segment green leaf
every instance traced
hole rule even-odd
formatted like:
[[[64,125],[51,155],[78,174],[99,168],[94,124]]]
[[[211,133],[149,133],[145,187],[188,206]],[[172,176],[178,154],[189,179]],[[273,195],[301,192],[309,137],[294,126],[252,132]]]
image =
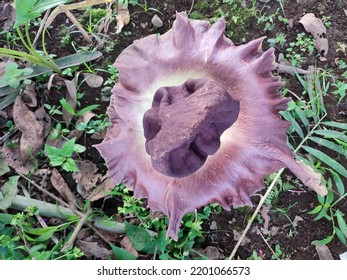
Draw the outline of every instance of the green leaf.
[[[12,224],[11,223],[11,221],[13,217],[13,215],[5,213],[0,213],[0,223],[8,225]]]
[[[343,176],[347,178],[347,170],[339,163],[333,159],[329,156],[322,152],[313,148],[303,145],[302,148],[306,150],[309,153],[323,162],[329,166],[334,170],[339,173]]]
[[[327,205],[323,205],[323,206],[320,212],[314,219],[314,221],[317,221],[323,218],[325,218],[330,221],[332,219],[330,218],[332,217],[328,216],[327,211],[328,210]]]
[[[23,71],[23,73],[21,74],[26,75],[30,75],[33,71],[33,69],[31,68],[24,68]]]
[[[332,235],[324,239],[320,240],[316,240],[311,243],[314,245],[325,245],[331,242],[334,236],[335,235]]]
[[[337,128],[339,128],[343,130],[347,131],[347,125],[346,123],[342,123],[333,121],[326,121],[322,122],[322,124],[330,126]]]
[[[150,238],[150,236],[148,232],[144,229],[132,224],[125,222],[125,229],[126,235],[130,240],[134,248],[138,251],[142,251],[145,247],[147,242]]]
[[[300,126],[290,113],[287,111],[283,112],[281,112],[282,116],[288,121],[291,122],[292,126],[297,134],[303,139],[305,137],[303,132]]]
[[[300,118],[301,121],[306,128],[310,127],[309,126],[309,121],[306,116],[304,112],[304,110],[303,112],[299,106],[295,106],[295,108],[294,109],[297,114]]]
[[[51,157],[49,156],[55,156],[59,154],[59,150],[57,148],[46,144],[45,147],[45,154],[46,152],[47,156]]]
[[[71,2],[73,0],[39,0],[36,4],[34,8],[35,12],[39,12],[41,14],[47,10],[54,7]]]
[[[60,166],[65,162],[66,158],[64,157],[54,155],[49,157],[50,158],[50,162],[51,166],[56,167],[56,166]]]
[[[116,259],[117,260],[136,260],[136,256],[135,256],[129,252],[122,248],[115,246],[111,244],[110,244]]]
[[[66,171],[70,172],[74,172],[79,171],[79,170],[75,162],[72,158],[67,158],[65,162],[62,164],[62,168]]]
[[[71,157],[74,151],[75,146],[75,142],[76,138],[72,138],[64,143],[63,145],[59,150],[59,155],[67,157]]]
[[[74,151],[77,153],[81,153],[85,151],[86,149],[86,147],[82,145],[78,144],[75,144],[74,147]]]
[[[346,238],[342,232],[338,227],[334,227],[335,232],[337,236],[342,243],[347,246],[347,242]]]
[[[336,138],[341,140],[345,142],[347,142],[347,136],[343,133],[338,131],[328,130],[315,130],[314,133],[320,135],[321,135],[328,138]]]
[[[307,213],[309,214],[316,214],[320,212],[323,206],[324,205],[319,205],[317,206],[312,210]]]
[[[82,109],[76,113],[76,116],[79,116],[85,113],[93,110],[99,107],[101,105],[97,104],[93,104],[93,105],[88,106]]]
[[[15,2],[16,18],[15,27],[17,27],[22,24],[26,23],[30,20],[40,16],[40,13],[34,11],[34,7],[37,0],[16,0]]]
[[[0,176],[4,175],[5,174],[10,171],[10,169],[6,163],[3,159],[1,155],[1,152],[0,154]]]
[[[343,214],[340,210],[336,210],[335,215],[336,215],[338,224],[341,231],[346,238],[347,236],[347,227],[346,223],[343,218]]]
[[[342,181],[339,175],[335,172],[331,170],[328,171],[330,171],[332,175],[337,189],[340,196],[343,196],[345,193],[344,183]]]
[[[71,106],[66,100],[67,99],[63,98],[60,101],[60,103],[62,106],[69,114],[74,115],[75,115],[75,111],[74,110]]]
[[[1,187],[0,191],[3,197],[2,198],[0,201],[0,209],[4,210],[10,207],[14,199],[18,192],[18,188],[17,186],[19,178],[19,176],[11,176],[13,177],[9,177],[8,181]]]
[[[347,152],[342,146],[335,143],[329,140],[318,137],[311,136],[310,139],[311,140],[318,144],[335,151],[344,156],[347,157]]]
[[[72,0],[38,0],[40,1],[34,0],[16,0],[15,3],[16,14],[16,18],[15,27],[19,26],[20,25],[38,17],[44,12],[49,9],[57,6],[63,4],[70,2]]]

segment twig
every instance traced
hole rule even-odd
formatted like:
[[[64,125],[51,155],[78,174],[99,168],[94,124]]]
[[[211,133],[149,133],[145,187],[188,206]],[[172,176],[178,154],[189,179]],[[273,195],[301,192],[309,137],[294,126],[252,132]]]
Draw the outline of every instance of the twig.
[[[90,37],[87,32],[86,32],[82,26],[74,16],[69,10],[66,10],[65,13],[70,20],[76,27],[81,33],[84,38],[89,44],[93,42],[92,41]]]
[[[261,196],[261,198],[257,207],[252,216],[249,220],[246,227],[243,232],[233,250],[228,259],[230,260],[233,259],[237,251],[246,235],[256,217],[265,201],[267,197],[272,190],[275,185],[280,177],[284,170],[284,168],[283,168],[281,169],[280,169],[276,175],[276,176],[267,190],[264,196]]]
[[[192,11],[193,7],[195,3],[195,1],[193,0],[192,1],[190,9],[187,14],[188,14],[189,16]]]
[[[51,9],[48,9],[45,14],[43,19],[42,20],[40,24],[39,30],[38,30],[32,45],[33,45],[34,48],[43,30],[48,17],[51,11]]]
[[[263,235],[259,229],[257,229],[258,232],[267,246],[270,250],[277,260],[281,260],[280,259],[273,249],[271,247]]]
[[[41,191],[49,196],[72,211],[75,215],[80,216],[82,217],[83,215],[84,214],[76,210],[72,209],[70,209],[70,205],[58,197],[53,194],[49,192],[45,189],[43,188],[35,182],[29,178],[25,175],[21,173],[19,173],[19,175]]]
[[[61,250],[61,252],[63,252],[72,247],[82,227],[85,223],[89,216],[92,212],[92,210],[90,207],[86,212],[81,218],[74,230],[70,238],[65,244]]]

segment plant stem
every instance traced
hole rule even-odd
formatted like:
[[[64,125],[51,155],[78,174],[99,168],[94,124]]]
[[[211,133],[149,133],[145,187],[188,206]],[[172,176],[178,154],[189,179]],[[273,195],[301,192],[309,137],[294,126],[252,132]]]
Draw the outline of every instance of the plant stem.
[[[75,210],[71,210],[70,208],[64,207],[50,203],[45,202],[35,199],[25,197],[20,195],[16,195],[11,205],[10,209],[15,209],[20,211],[24,211],[28,206],[33,205],[37,206],[40,215],[46,217],[53,217],[65,220],[70,217],[78,215],[77,216],[83,217],[85,214]],[[91,225],[92,225],[101,230],[108,231],[108,232],[120,234],[125,232],[125,225],[122,223],[110,222],[106,220],[96,218],[91,220]],[[85,222],[89,226],[90,222]]]

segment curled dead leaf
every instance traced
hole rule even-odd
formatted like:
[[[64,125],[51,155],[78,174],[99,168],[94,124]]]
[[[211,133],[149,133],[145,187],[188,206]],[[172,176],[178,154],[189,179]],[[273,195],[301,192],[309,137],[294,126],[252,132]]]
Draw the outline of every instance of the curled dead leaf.
[[[34,172],[35,166],[33,162],[26,161],[23,161],[19,153],[19,149],[17,148],[11,148],[5,143],[2,148],[2,156],[8,166],[12,167],[18,174],[23,173],[21,174],[26,174]],[[14,143],[15,144],[13,140],[12,143]]]
[[[206,257],[210,260],[216,260],[223,259],[226,257],[224,256],[223,256],[217,247],[211,246],[209,246],[207,247],[201,251],[202,254],[207,256]]]
[[[299,22],[303,25],[306,31],[311,33],[313,36],[315,40],[315,48],[324,56],[326,56],[328,52],[329,46],[326,32],[326,28],[321,19],[317,18],[313,13],[307,13],[301,18]]]
[[[0,12],[0,23],[2,24],[1,29],[3,31],[7,31],[11,30],[12,27],[15,22],[16,18],[16,14],[15,9],[13,3],[5,3],[3,6],[1,11]]]
[[[301,168],[303,170],[310,176],[307,177],[310,179],[306,182],[304,182],[306,186],[310,188],[315,191],[318,195],[323,196],[327,195],[328,192],[326,186],[322,184],[321,185],[322,179],[322,175],[316,172],[310,167],[299,161],[297,161],[297,163]]]
[[[35,83],[33,83],[31,84],[26,86],[21,95],[22,101],[27,105],[25,106],[32,107],[36,107],[37,105],[37,101],[35,87]]]
[[[133,246],[129,238],[128,237],[124,237],[120,242],[121,246],[127,251],[133,255],[137,257],[136,258],[138,257],[138,253],[134,247]]]
[[[305,75],[312,75],[314,72],[314,67],[310,67],[306,70],[296,67],[292,66],[290,62],[285,59],[283,54],[281,52],[278,56],[278,63],[276,63],[278,73],[281,73],[293,75],[295,76],[296,74]]]
[[[75,201],[74,196],[72,192],[66,183],[64,179],[61,175],[58,170],[54,168],[52,171],[52,173],[50,179],[53,186],[60,194],[64,199],[69,204],[71,208],[76,209],[74,202]]]
[[[320,261],[321,260],[333,260],[333,258],[331,253],[329,249],[326,245],[317,244],[315,245],[316,249],[317,252],[319,256]]]
[[[13,119],[16,126],[22,133],[20,140],[20,144],[19,149],[22,161],[26,161],[31,157],[36,155],[41,148],[43,144],[44,129],[44,125],[42,121],[38,121],[34,113],[27,108],[19,95],[15,100],[13,107]]]
[[[102,180],[100,184],[95,188],[91,194],[86,197],[92,201],[95,201],[99,199],[104,197],[115,188],[115,183],[110,179],[106,176],[103,176],[101,180]]]
[[[96,174],[97,170],[98,170],[95,164],[92,162],[88,160],[83,160],[78,163],[79,172],[73,172],[72,176],[76,183],[82,187],[84,192],[87,192],[96,187],[97,182],[101,176],[101,174]]]
[[[121,8],[118,9],[118,12],[116,17],[117,25],[116,34],[119,34],[122,30],[122,28],[130,22],[130,15],[129,11],[124,4],[122,4]]]
[[[114,189],[115,185],[113,181],[106,176],[102,176],[101,174],[97,173],[98,169],[96,165],[92,162],[88,160],[84,160],[78,163],[79,172],[75,172],[71,175],[77,184],[78,191],[83,198],[93,201],[100,199],[107,195],[107,193]]]
[[[103,77],[100,76],[96,74],[87,73],[83,73],[85,80],[88,85],[89,86],[93,88],[97,88],[101,86],[102,86],[104,80]]]
[[[77,241],[77,246],[82,250],[87,257],[94,257],[98,259],[106,259],[111,256],[112,256],[113,253],[112,250],[109,250],[104,247],[100,246],[98,242],[95,242],[80,240]]]
[[[69,95],[66,98],[66,100],[74,111],[76,109],[77,101],[77,81],[76,77],[71,80],[64,79],[64,82],[65,84]],[[69,125],[73,117],[73,115],[72,115],[63,108],[63,116],[66,123],[69,127]]]
[[[35,111],[35,115],[38,121],[42,121],[43,125],[44,125],[44,129],[43,134],[44,134],[43,138],[45,138],[49,135],[51,128],[51,118],[42,107],[40,107]]]

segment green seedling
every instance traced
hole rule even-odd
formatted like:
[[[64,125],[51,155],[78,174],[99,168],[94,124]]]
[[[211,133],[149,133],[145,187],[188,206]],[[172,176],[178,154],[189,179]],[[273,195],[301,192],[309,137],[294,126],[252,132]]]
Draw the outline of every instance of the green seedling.
[[[94,104],[86,107],[76,112],[75,111],[72,107],[66,100],[67,99],[63,98],[60,101],[60,103],[65,110],[70,114],[76,117],[78,117],[85,113],[93,110],[99,107],[101,105],[97,104]]]
[[[111,126],[111,123],[108,118],[107,118],[102,115],[96,116],[96,119],[91,120],[87,123],[82,122],[78,124],[77,123],[76,129],[81,131],[85,131],[85,133],[90,134],[100,132]]]
[[[75,161],[72,157],[74,153],[78,154],[84,152],[86,148],[83,146],[75,143],[76,138],[73,138],[64,143],[64,144],[61,148],[57,148],[46,144],[45,147],[45,153],[48,157],[50,159],[50,163],[52,167],[61,166],[65,171],[70,172],[79,171]]]
[[[36,217],[39,213],[37,207],[33,205],[31,205],[22,212],[18,212],[17,214],[8,214],[0,213],[0,259],[5,260],[28,260],[32,259],[41,260],[66,259],[68,260],[82,258],[83,252],[78,248],[74,247],[64,252],[65,253],[60,252],[63,246],[63,241],[58,241],[53,247],[49,243],[52,239],[54,234],[58,232],[65,231],[77,220],[74,219],[56,226],[50,226],[42,228],[37,227]]]
[[[25,75],[26,76],[30,75],[33,71],[33,69],[31,68],[22,68],[24,69],[19,68],[18,64],[14,62],[9,62],[5,65],[4,69],[5,71],[3,75],[0,79],[0,88],[8,85],[13,88],[18,88],[20,85],[22,80],[24,85],[27,85],[31,83],[31,80],[25,78]]]

